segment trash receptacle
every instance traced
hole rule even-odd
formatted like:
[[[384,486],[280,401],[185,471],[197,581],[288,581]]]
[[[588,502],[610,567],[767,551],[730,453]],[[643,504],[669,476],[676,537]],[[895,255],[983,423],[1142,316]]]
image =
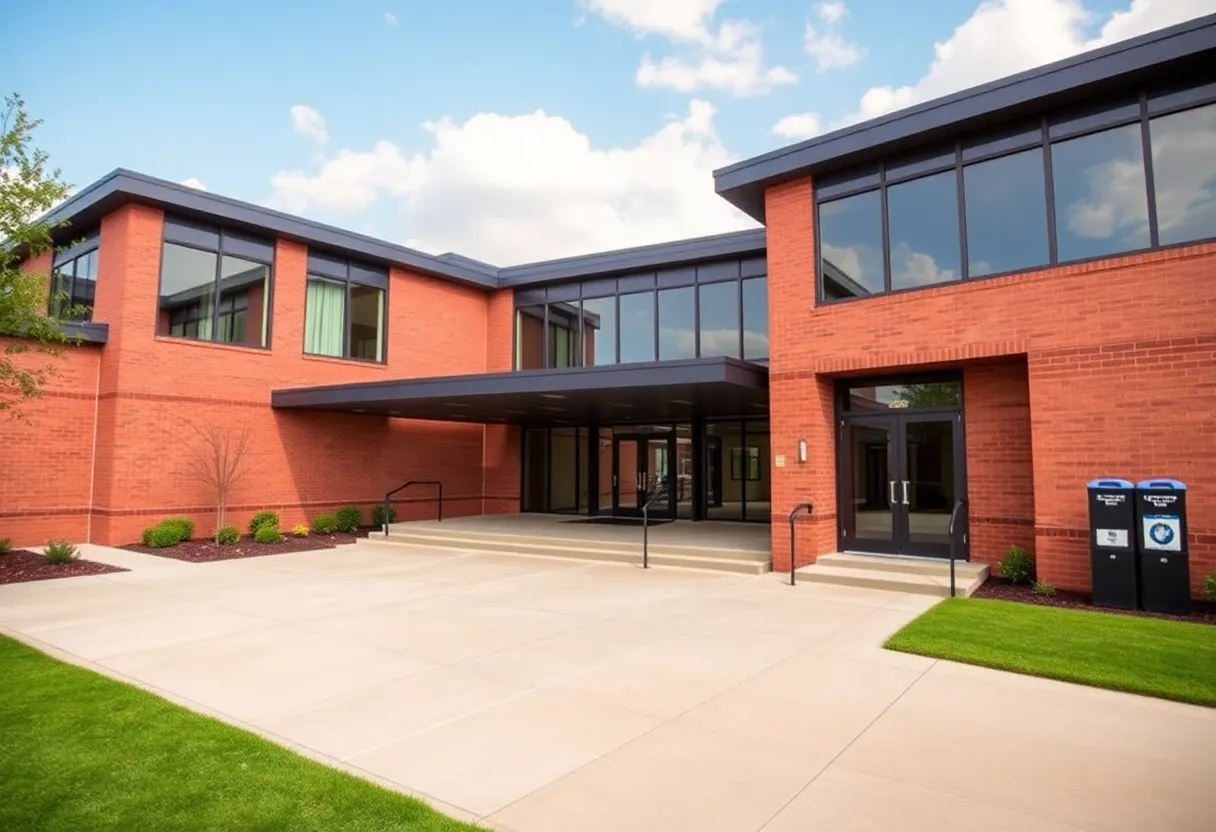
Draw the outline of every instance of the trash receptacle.
[[[1134,610],[1139,606],[1136,544],[1135,486],[1131,481],[1114,478],[1099,478],[1088,482],[1089,528],[1091,559],[1091,578],[1094,605]]]
[[[1136,488],[1136,501],[1138,520],[1137,533],[1141,605],[1147,611],[1186,615],[1191,610],[1187,536],[1186,485],[1179,481],[1165,478],[1140,480]]]

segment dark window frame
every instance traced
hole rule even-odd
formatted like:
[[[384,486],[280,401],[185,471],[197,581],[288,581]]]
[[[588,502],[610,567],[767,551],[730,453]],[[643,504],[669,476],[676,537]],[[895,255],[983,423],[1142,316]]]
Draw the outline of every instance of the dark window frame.
[[[303,305],[303,328],[301,346],[302,354],[309,357],[383,365],[388,363],[389,338],[390,300],[389,294],[391,281],[389,272],[354,261],[342,258],[336,258],[316,252],[334,265],[340,261],[343,265],[344,277],[317,269],[310,263],[305,274],[305,301]],[[343,324],[342,328],[343,350],[342,355],[308,352],[307,347],[307,320],[308,310],[307,291],[308,283],[313,280],[343,285],[344,291]],[[352,289],[357,286],[382,291],[383,297],[380,325],[381,331],[381,354],[377,359],[371,359],[351,355],[351,301]],[[353,273],[355,268],[362,268],[379,273],[384,271],[384,286],[368,280],[358,279]]]
[[[960,235],[960,280],[893,290],[892,281],[887,191],[891,186],[942,173],[951,166],[940,166],[931,171],[919,170],[912,176],[888,177],[887,160],[878,161],[878,183],[872,185],[874,162],[858,165],[857,181],[866,183],[854,189],[847,187],[850,179],[846,170],[829,172],[829,195],[822,199],[817,191],[812,194],[815,278],[813,305],[822,306],[863,301],[873,297],[945,288],[1068,265],[1077,265],[1216,241],[1216,235],[1179,243],[1159,244],[1157,200],[1151,148],[1150,120],[1216,104],[1216,85],[1209,81],[1198,83],[1192,96],[1187,89],[1142,89],[1137,92],[1138,114],[1132,118],[1119,112],[1132,98],[1112,98],[1109,117],[1103,118],[1100,110],[1081,129],[1052,132],[1053,118],[1062,114],[1060,110],[1040,115],[1037,139],[1032,140],[1028,124],[1026,141],[983,154],[984,140],[974,141],[975,134],[963,135],[954,140],[954,168],[957,186]],[[1056,144],[1131,125],[1140,125],[1143,163],[1148,205],[1149,246],[1078,259],[1060,260],[1058,251],[1054,178],[1050,150]],[[1036,149],[1042,154],[1048,228],[1048,262],[1039,265],[971,277],[967,258],[966,205],[962,168]],[[880,194],[884,278],[883,291],[863,296],[827,298],[823,276],[820,206],[872,191]],[[995,145],[1009,134],[999,129],[985,131]],[[1172,99],[1168,106],[1154,107],[1153,102],[1162,99]]]
[[[99,252],[100,246],[99,238],[95,235],[86,241],[89,245],[85,247],[73,246],[55,255],[53,259],[48,287],[47,311],[48,315],[57,319],[78,322],[92,321],[95,302],[88,304],[88,313],[83,316],[76,316],[65,318],[60,317],[63,312],[75,308],[76,270],[78,262],[92,254],[96,254],[97,268],[93,279],[94,293],[100,270]],[[57,308],[56,300],[58,279],[64,266],[71,266],[72,274],[69,279],[67,288],[63,291],[66,297],[63,301],[63,308]]]
[[[222,227],[204,227],[166,215],[163,223],[158,275],[156,318],[154,322],[154,335],[158,337],[190,342],[267,351],[272,349],[274,310],[273,302],[276,273],[276,246],[274,241],[263,241],[270,249],[270,260],[248,251],[226,251],[224,243],[228,235],[243,242],[259,238]],[[216,263],[212,287],[211,338],[205,339],[161,333],[159,324],[164,275],[164,247],[169,244],[215,255]],[[266,266],[268,271],[263,303],[266,314],[266,325],[263,344],[236,343],[218,340],[223,261],[226,256]],[[175,236],[175,230],[181,228],[195,228],[203,236],[215,235],[214,248],[196,241],[186,241]]]

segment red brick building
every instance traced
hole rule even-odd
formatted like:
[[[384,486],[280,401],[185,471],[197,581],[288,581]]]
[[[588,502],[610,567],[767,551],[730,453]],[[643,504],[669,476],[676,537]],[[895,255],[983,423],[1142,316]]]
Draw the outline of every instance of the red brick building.
[[[596,515],[632,514],[662,486],[654,512],[674,518],[769,523],[775,569],[788,569],[788,511],[805,500],[816,508],[799,527],[799,561],[842,550],[941,557],[949,550],[948,516],[965,500],[970,534],[954,542],[974,561],[993,562],[1013,543],[1035,553],[1040,577],[1064,588],[1090,585],[1085,483],[1094,476],[1171,476],[1188,483],[1191,586],[1216,567],[1216,17],[1207,17],[736,163],[715,174],[717,192],[763,224],[764,229],[501,269],[452,254],[433,256],[119,169],[58,208],[73,246],[30,263],[92,311],[90,322],[68,324],[82,336],[24,422],[0,423],[6,477],[0,478],[0,534],[23,546],[56,537],[120,544],[166,514],[188,514],[210,523],[210,496],[183,449],[204,423],[252,430],[248,473],[230,502],[234,521],[274,508],[288,525],[347,503],[369,508],[406,479],[442,480],[447,515],[533,511]],[[433,515],[434,501],[422,490],[396,503],[405,519]]]

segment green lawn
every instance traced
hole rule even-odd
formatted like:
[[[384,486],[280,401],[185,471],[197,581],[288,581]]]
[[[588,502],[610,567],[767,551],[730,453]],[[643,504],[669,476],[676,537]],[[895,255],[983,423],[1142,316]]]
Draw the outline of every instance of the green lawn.
[[[0,830],[158,830],[409,830],[416,832],[476,829],[438,814],[423,803],[314,762],[246,732],[189,711],[136,688],[56,660],[9,639],[0,637]]]
[[[1216,627],[1175,621],[993,600],[956,598],[945,600],[903,628],[885,643],[889,649],[1033,675],[1216,707]]]

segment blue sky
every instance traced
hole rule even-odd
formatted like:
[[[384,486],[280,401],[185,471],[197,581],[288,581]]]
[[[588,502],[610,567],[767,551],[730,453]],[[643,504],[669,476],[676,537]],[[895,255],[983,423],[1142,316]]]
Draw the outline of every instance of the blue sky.
[[[502,264],[746,227],[752,224],[712,194],[712,168],[860,119],[1215,10],[1216,0],[996,0],[934,0],[907,14],[907,0],[851,0],[823,3],[782,0],[353,0],[333,2],[63,0],[20,4],[6,13],[7,32],[19,31],[0,55],[0,76],[44,122],[37,140],[77,188],[120,166],[176,181],[194,180],[211,190],[434,251],[451,249]]]

